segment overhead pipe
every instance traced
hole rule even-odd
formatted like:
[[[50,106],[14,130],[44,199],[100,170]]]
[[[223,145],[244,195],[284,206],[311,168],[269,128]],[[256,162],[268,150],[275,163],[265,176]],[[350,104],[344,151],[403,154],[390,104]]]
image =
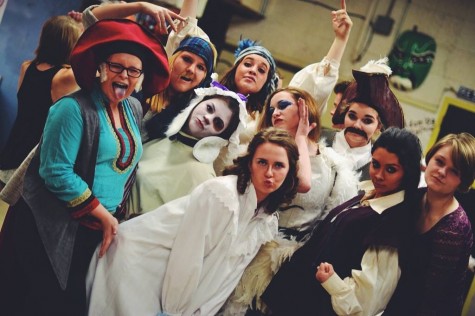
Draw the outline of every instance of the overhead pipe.
[[[373,0],[368,11],[368,13],[364,20],[355,48],[352,54],[351,61],[353,64],[361,60],[361,47],[368,35],[368,29],[371,33],[372,32],[372,28],[370,26],[371,21],[372,21],[376,11],[377,5],[378,0]]]

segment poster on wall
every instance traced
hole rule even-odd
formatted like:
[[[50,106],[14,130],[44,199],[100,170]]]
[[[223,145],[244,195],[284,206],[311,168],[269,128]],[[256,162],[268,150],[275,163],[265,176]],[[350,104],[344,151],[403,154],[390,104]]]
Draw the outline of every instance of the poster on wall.
[[[432,146],[438,140],[447,134],[454,133],[456,134],[464,132],[475,136],[475,117],[475,103],[455,97],[445,96],[437,114],[433,132],[431,135],[428,146]],[[475,190],[475,181],[471,187]],[[475,193],[471,192],[473,197]]]
[[[399,101],[402,107],[404,112],[405,122],[405,127],[412,132],[417,135],[421,142],[422,148],[424,151],[429,145],[430,141],[433,131],[435,124],[437,114],[436,109],[428,105],[423,104],[406,98],[399,95],[397,95]]]
[[[1,24],[5,10],[8,0],[0,0],[0,24]]]

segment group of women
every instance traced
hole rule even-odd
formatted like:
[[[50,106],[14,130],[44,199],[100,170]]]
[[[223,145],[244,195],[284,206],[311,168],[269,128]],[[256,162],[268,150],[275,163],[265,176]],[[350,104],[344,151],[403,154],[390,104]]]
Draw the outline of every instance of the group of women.
[[[374,104],[370,94],[387,92],[368,80],[373,89],[353,86],[342,102],[346,105],[339,115],[349,122],[342,135],[371,144],[363,123],[383,131],[370,148],[369,179],[358,194],[358,175],[352,162],[320,140],[320,116],[338,77],[338,69],[352,26],[343,1],[342,9],[332,12],[332,24],[336,37],[323,61],[307,66],[295,75],[288,88],[279,88],[275,62],[268,50],[253,42],[237,51],[235,64],[218,83],[212,74],[216,61],[216,50],[194,19],[197,0],[185,1],[180,15],[144,1],[89,7],[81,16],[86,28],[71,52],[70,63],[80,90],[57,100],[50,109],[38,147],[23,178],[22,198],[10,208],[0,239],[0,309],[10,315],[199,315],[259,313],[276,315],[301,314],[406,315],[444,311],[440,315],[460,313],[472,237],[471,225],[453,193],[470,189],[475,177],[475,139],[467,133],[449,135],[440,140],[426,156],[426,188],[419,189],[421,150],[418,138],[404,128],[399,106],[389,115],[385,104]],[[162,34],[172,29],[165,47],[138,23],[121,18],[141,11],[154,17]],[[354,75],[373,79],[374,72]],[[377,73],[387,83],[387,74]]]

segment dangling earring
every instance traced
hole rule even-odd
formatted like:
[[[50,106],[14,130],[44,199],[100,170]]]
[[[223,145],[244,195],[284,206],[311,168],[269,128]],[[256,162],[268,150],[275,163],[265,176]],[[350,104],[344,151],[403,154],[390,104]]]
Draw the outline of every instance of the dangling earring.
[[[102,83],[106,81],[108,79],[106,69],[106,64],[104,62],[99,65],[100,82]]]
[[[136,93],[137,93],[142,90],[142,85],[144,78],[145,75],[143,73],[139,78],[136,84],[134,89]]]

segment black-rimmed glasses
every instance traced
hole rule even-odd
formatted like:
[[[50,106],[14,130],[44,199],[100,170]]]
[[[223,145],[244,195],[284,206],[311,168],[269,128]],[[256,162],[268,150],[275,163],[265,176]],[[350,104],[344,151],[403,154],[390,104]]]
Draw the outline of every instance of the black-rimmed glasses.
[[[118,74],[122,73],[124,70],[125,69],[127,73],[127,75],[131,77],[136,78],[140,77],[143,72],[143,70],[141,70],[134,68],[127,68],[120,64],[106,61],[105,63],[108,65],[110,71]]]

